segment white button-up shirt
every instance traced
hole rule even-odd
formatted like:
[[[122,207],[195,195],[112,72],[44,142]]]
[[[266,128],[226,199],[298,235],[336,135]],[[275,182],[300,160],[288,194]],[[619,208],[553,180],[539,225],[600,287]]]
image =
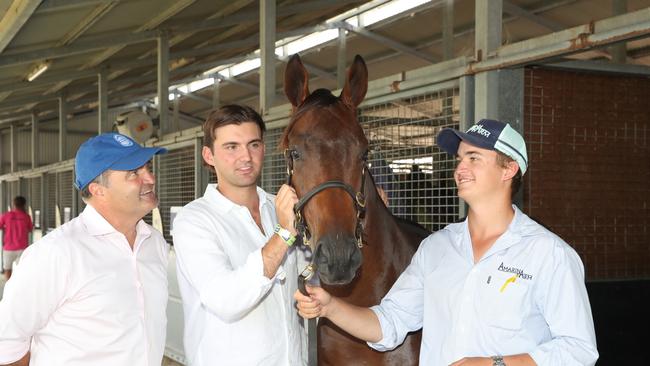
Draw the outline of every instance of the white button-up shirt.
[[[29,350],[31,354],[30,366],[100,366],[133,365],[160,366],[163,356],[166,328],[167,281],[166,272],[168,250],[162,235],[141,220],[136,226],[137,234],[133,251],[124,235],[114,229],[92,206],[88,205],[80,216],[60,227],[27,249],[11,278],[6,284],[0,307],[0,364],[10,363],[19,359]]]
[[[188,204],[179,212],[173,224],[174,246],[177,258],[177,273],[184,311],[184,343],[186,356],[191,366],[234,365],[304,365],[306,358],[306,341],[304,329],[294,306],[293,295],[297,287],[298,262],[304,263],[304,253],[295,246],[290,248],[280,268],[271,280],[264,276],[261,249],[273,234],[277,219],[275,214],[274,197],[258,187],[259,211],[264,232],[260,230],[247,208],[236,204],[225,197],[216,189],[216,185],[209,185],[203,197]]]
[[[538,365],[593,365],[598,357],[592,315],[584,281],[584,271],[582,263],[576,252],[560,238],[532,220],[514,206],[515,216],[507,231],[498,239],[478,263],[474,264],[472,245],[467,221],[450,225],[425,239],[414,256],[411,263],[379,305],[373,308],[380,320],[383,336],[381,341],[370,346],[381,351],[392,349],[402,343],[407,332],[423,328],[423,334],[420,361],[420,365],[447,365],[464,357],[520,354],[528,352]]]

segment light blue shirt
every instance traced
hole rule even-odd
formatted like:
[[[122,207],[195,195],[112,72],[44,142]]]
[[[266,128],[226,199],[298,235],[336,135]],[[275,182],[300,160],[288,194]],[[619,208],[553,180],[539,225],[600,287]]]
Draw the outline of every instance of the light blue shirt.
[[[423,328],[420,365],[447,365],[464,357],[520,354],[528,352],[538,365],[594,365],[598,357],[592,315],[584,281],[584,267],[577,253],[563,240],[534,221],[514,206],[515,216],[507,230],[475,265],[467,221],[449,225],[442,230],[431,235],[422,242],[411,263],[379,305],[372,308],[380,320],[383,337],[378,343],[368,343],[372,347],[381,351],[391,350],[401,344],[408,332]]]

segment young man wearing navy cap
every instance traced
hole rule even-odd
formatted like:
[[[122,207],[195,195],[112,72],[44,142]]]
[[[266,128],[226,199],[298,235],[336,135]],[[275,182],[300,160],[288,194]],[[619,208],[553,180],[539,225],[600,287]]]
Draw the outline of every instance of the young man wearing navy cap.
[[[295,292],[300,314],[307,318],[319,316],[326,317],[351,334],[367,342],[369,346],[380,351],[390,350],[400,345],[408,332],[423,329],[420,359],[421,365],[483,365],[487,366],[544,365],[594,365],[598,357],[592,315],[584,283],[584,267],[577,253],[560,238],[531,219],[512,204],[512,196],[516,193],[528,165],[525,143],[521,135],[505,123],[492,120],[481,120],[464,133],[446,128],[438,134],[437,145],[448,153],[457,156],[458,163],[454,175],[459,195],[469,206],[468,216],[463,222],[450,225],[430,236],[422,242],[411,263],[379,305],[370,308],[356,307],[330,295],[319,287],[309,288],[310,298]]]
[[[75,159],[75,185],[88,205],[79,216],[48,234],[25,251],[20,264],[5,287],[0,307],[0,364],[64,366],[85,365],[133,365],[160,366],[163,355],[166,327],[167,279],[167,248],[163,236],[141,219],[159,203],[153,188],[155,180],[147,164],[155,154],[164,153],[166,149],[142,147],[125,135],[107,133],[91,138],[80,146]]]

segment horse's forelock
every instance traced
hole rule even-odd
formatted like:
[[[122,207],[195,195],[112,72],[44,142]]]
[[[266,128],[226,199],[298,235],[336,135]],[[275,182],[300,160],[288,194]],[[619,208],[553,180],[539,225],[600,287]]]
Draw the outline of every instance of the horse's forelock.
[[[339,97],[334,96],[329,89],[320,88],[311,93],[296,109],[291,118],[291,119],[280,140],[279,149],[282,151],[288,148],[288,137],[296,122],[306,113],[314,108],[319,107],[321,108],[331,106],[338,103],[342,103]]]

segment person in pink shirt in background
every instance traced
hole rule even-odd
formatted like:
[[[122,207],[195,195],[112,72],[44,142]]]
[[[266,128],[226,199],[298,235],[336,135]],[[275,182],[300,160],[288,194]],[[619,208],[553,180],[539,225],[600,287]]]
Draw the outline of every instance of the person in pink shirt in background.
[[[26,199],[21,196],[16,196],[13,201],[12,210],[0,216],[0,230],[4,230],[3,239],[3,266],[5,279],[8,280],[11,276],[14,261],[19,259],[23,251],[28,245],[28,236],[33,228],[33,224],[31,218],[26,212]]]

